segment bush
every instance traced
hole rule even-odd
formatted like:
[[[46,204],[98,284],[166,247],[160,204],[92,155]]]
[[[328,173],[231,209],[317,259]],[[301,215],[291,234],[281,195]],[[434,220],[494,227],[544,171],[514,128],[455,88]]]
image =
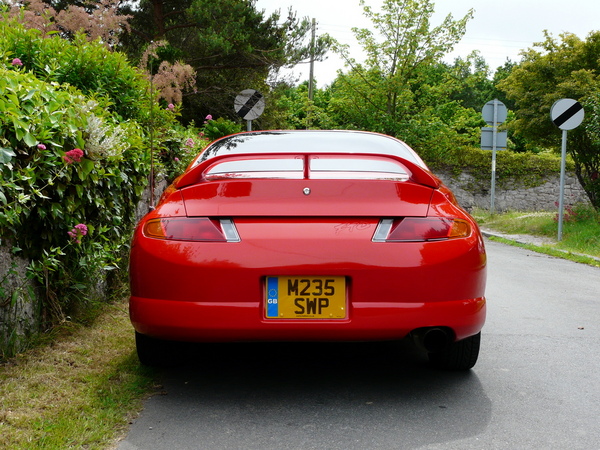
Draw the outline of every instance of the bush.
[[[74,41],[70,42],[55,35],[45,39],[39,30],[26,28],[14,20],[0,15],[0,59],[9,60],[17,57],[27,70],[32,72],[39,79],[50,83],[67,84],[77,88],[85,95],[106,97],[109,101],[105,106],[112,112],[124,119],[143,119],[144,111],[149,103],[148,84],[143,74],[128,62],[126,56],[117,52],[110,52],[100,41],[88,42],[84,34],[76,35]]]
[[[242,126],[230,120],[222,118],[219,118],[215,120],[210,115],[206,117],[204,126],[202,131],[205,137],[210,141],[212,141],[220,138],[226,136],[240,132],[242,130]]]
[[[18,67],[10,69],[0,67],[0,145],[0,232],[3,239],[12,242],[14,250],[32,260],[31,274],[46,286],[46,305],[59,315],[64,311],[69,311],[82,294],[100,280],[105,280],[107,272],[121,266],[135,214],[137,203],[146,184],[149,168],[149,157],[143,145],[143,133],[135,121],[116,124],[101,103],[88,98],[71,86],[46,83],[37,79],[30,73],[20,73]],[[86,226],[86,237],[75,240],[68,235],[79,223]]]
[[[149,84],[138,70],[128,64],[123,55],[109,52],[97,43],[88,43],[76,38],[72,44],[56,36],[44,37],[34,30],[25,30],[14,21],[0,22],[0,243],[31,262],[28,269],[29,277],[37,281],[44,305],[42,313],[49,325],[95,300],[105,300],[112,290],[105,288],[117,280],[123,280],[126,273],[129,242],[142,192],[147,188],[153,147],[155,172],[170,175],[180,172],[185,161],[190,159],[205,145],[195,128],[177,125],[177,108],[160,108],[156,98],[150,98]],[[10,306],[32,294],[23,286],[11,292],[7,289],[7,274],[0,273],[0,307]]]
[[[534,187],[543,183],[549,174],[557,174],[560,170],[560,157],[550,154],[517,153],[510,151],[498,151],[497,155],[496,174],[498,183],[500,187],[504,181],[518,178],[526,186]],[[456,174],[466,172],[472,175],[478,180],[488,184],[491,172],[492,158],[492,152],[466,146],[451,148],[443,156],[425,159],[432,170],[446,170]],[[567,170],[574,171],[574,165],[572,161],[567,161]]]

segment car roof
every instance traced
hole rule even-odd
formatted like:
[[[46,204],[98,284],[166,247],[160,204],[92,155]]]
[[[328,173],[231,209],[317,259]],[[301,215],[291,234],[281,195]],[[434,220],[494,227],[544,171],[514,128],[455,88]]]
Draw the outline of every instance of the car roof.
[[[277,130],[275,131],[260,131],[241,133],[222,138],[209,145],[195,162],[194,166],[202,162],[217,156],[228,154],[261,153],[304,153],[308,152],[321,153],[371,153],[377,155],[394,155],[408,160],[424,168],[428,168],[420,157],[405,143],[393,137],[372,132],[340,130]]]

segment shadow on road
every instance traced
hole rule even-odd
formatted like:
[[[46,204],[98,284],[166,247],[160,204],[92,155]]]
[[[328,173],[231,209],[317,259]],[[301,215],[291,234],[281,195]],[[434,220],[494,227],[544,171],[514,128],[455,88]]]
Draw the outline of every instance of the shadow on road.
[[[152,397],[122,448],[262,448],[413,448],[424,445],[454,441],[481,433],[490,421],[491,403],[474,372],[440,372],[428,368],[422,355],[406,342],[393,343],[267,343],[195,345],[189,348],[187,365],[163,371],[165,395]]]

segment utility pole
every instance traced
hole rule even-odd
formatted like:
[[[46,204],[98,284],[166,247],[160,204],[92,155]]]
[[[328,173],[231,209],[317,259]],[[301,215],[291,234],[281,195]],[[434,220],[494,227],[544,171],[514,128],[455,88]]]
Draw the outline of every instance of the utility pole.
[[[311,102],[313,99],[313,95],[314,73],[315,47],[316,31],[316,21],[313,17],[312,22],[312,32],[310,52],[310,65],[309,80],[308,97]]]
[[[310,67],[309,76],[308,97],[307,120],[307,129],[310,129],[311,125],[312,105],[313,97],[314,73],[315,47],[316,31],[316,21],[313,17],[312,22],[312,33],[310,51]]]

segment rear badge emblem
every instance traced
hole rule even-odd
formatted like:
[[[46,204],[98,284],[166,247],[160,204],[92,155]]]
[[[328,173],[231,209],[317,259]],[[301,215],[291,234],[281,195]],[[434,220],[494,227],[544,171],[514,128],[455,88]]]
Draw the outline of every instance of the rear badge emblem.
[[[309,195],[311,192],[310,188],[306,187],[303,189],[303,193],[306,195]]]

